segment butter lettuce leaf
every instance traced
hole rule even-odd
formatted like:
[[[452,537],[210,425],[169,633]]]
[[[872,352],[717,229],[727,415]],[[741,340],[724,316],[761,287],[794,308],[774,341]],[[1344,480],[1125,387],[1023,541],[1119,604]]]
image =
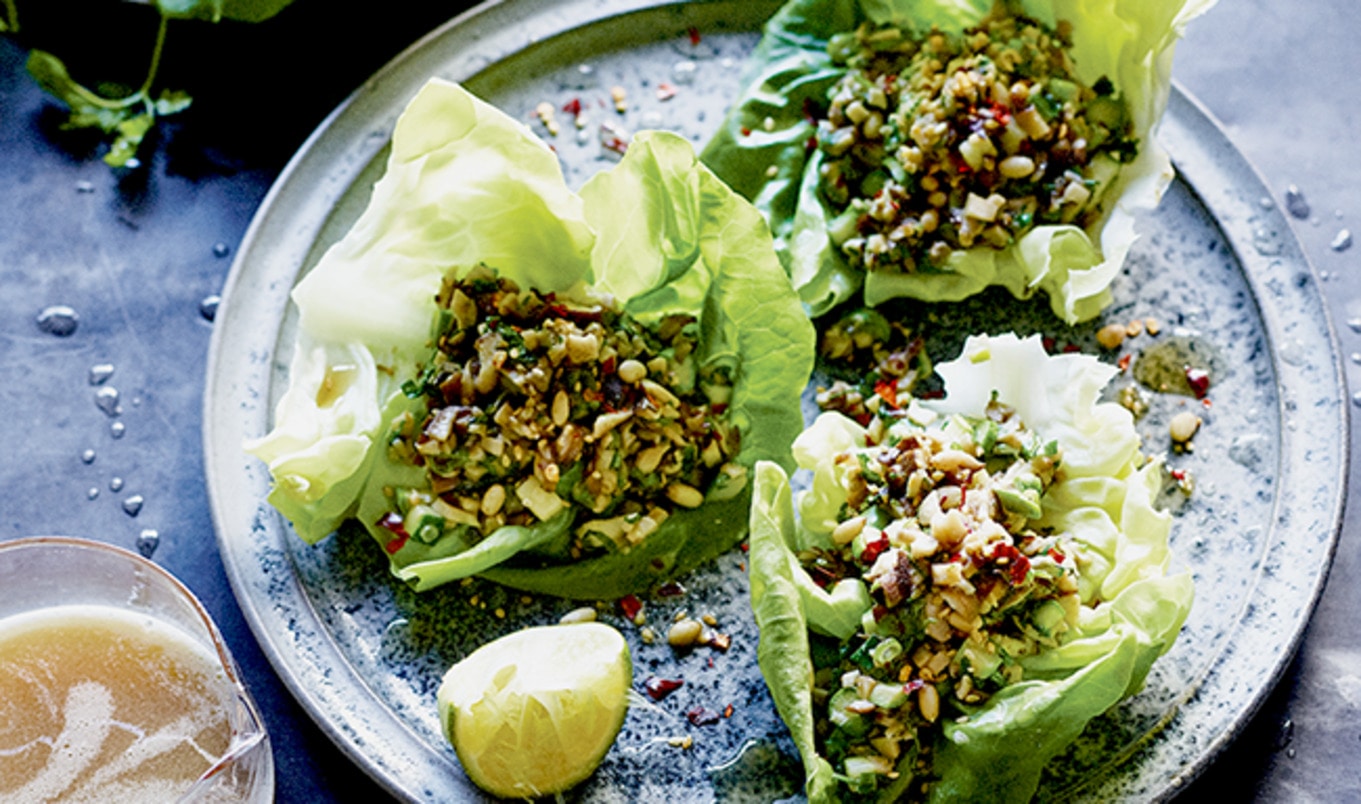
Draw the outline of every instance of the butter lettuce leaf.
[[[300,322],[288,390],[278,404],[272,431],[246,448],[269,464],[275,483],[270,499],[306,541],[322,539],[346,518],[357,518],[389,553],[393,572],[422,590],[476,573],[530,591],[596,599],[638,592],[662,577],[692,568],[734,546],[745,535],[750,484],[716,486],[700,508],[675,513],[641,545],[627,551],[572,561],[567,548],[578,509],[528,527],[505,527],[485,536],[455,531],[430,544],[394,538],[376,522],[388,509],[387,488],[428,488],[423,469],[392,459],[386,447],[389,425],[404,414],[424,417],[425,405],[400,391],[430,353],[436,293],[447,270],[485,264],[521,285],[545,292],[570,292],[585,285],[619,300],[627,312],[646,323],[677,313],[694,315],[699,323],[698,361],[736,368],[729,414],[743,431],[738,461],[749,469],[760,459],[793,464],[788,447],[803,425],[798,401],[813,362],[813,331],[773,251],[765,218],[713,176],[682,138],[665,132],[639,132],[619,165],[590,179],[578,194],[567,187],[555,154],[524,126],[450,82],[433,80],[424,86],[397,121],[389,163],[361,217],[292,291]]]
[[[933,744],[932,801],[1027,801],[1035,793],[1043,766],[1070,744],[1092,719],[1142,688],[1153,661],[1171,649],[1193,602],[1190,574],[1169,574],[1171,516],[1153,505],[1161,480],[1161,464],[1143,457],[1130,412],[1098,398],[1114,369],[1085,354],[1047,356],[1038,337],[970,337],[960,358],[937,367],[946,382],[946,398],[920,404],[923,412],[980,416],[995,390],[1032,430],[1059,443],[1065,468],[1043,499],[1039,528],[1068,534],[1077,544],[1081,606],[1077,628],[1058,645],[1023,660],[1025,678],[969,710],[967,722],[947,721]],[[843,469],[832,460],[839,451],[865,446],[865,429],[837,413],[821,415],[793,444],[798,466],[813,473],[809,486],[795,500],[788,476],[779,466],[757,466],[751,518],[751,576],[753,612],[761,632],[760,663],[768,687],[804,758],[809,801],[837,801],[831,766],[819,755],[807,724],[814,722],[809,631],[847,640],[873,604],[868,597],[856,606],[831,607],[832,594],[816,585],[800,565],[796,554],[812,546],[832,547],[830,532],[845,500]]]
[[[1156,128],[1168,101],[1174,48],[1187,23],[1213,5],[1214,0],[1151,0],[1139,3],[1081,3],[1076,0],[1018,0],[1020,11],[1051,26],[1061,19],[1072,23],[1073,56],[1079,76],[1089,85],[1105,75],[1128,105],[1140,148],[1135,159],[1121,167],[1103,196],[1100,218],[1085,229],[1070,224],[1035,227],[1005,250],[981,246],[954,252],[942,270],[907,274],[872,272],[867,275],[847,263],[826,232],[831,213],[816,191],[820,152],[808,146],[816,128],[804,108],[825,105],[828,90],[845,72],[827,53],[830,38],[865,23],[893,23],[920,36],[935,27],[954,33],[978,23],[993,8],[990,0],[790,0],[771,18],[744,74],[740,94],[701,157],[718,175],[751,201],[769,220],[779,254],[809,311],[816,317],[859,293],[870,306],[899,296],[931,301],[958,301],[997,284],[1021,299],[1044,291],[1055,315],[1071,324],[1095,317],[1110,301],[1109,289],[1136,237],[1136,217],[1156,206],[1173,175],[1168,155],[1156,139]]]

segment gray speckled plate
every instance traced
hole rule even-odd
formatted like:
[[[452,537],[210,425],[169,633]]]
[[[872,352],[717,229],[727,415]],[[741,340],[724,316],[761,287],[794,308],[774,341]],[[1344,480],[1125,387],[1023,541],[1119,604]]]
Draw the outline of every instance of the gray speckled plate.
[[[242,442],[269,429],[273,404],[284,388],[295,320],[287,302],[289,289],[356,217],[382,167],[395,117],[428,76],[459,80],[543,133],[532,111],[543,100],[559,108],[579,98],[590,120],[580,131],[564,111],[554,143],[574,187],[611,159],[600,143],[623,129],[671,127],[700,144],[716,127],[761,23],[777,4],[736,0],[680,5],[647,0],[504,0],[466,14],[417,43],[357,91],[305,144],[263,203],[238,253],[217,319],[206,388],[204,452],[220,551],[234,590],[262,646],[297,698],[339,745],[393,794],[417,802],[478,798],[439,732],[433,696],[444,669],[483,641],[523,625],[554,620],[574,604],[531,600],[482,582],[417,596],[389,576],[382,553],[359,531],[344,531],[315,547],[305,546],[266,502],[267,471],[241,451]],[[1166,450],[1168,418],[1192,406],[1206,420],[1192,454],[1169,456],[1170,464],[1199,478],[1196,493],[1179,507],[1173,538],[1178,567],[1194,572],[1198,598],[1180,641],[1154,669],[1145,690],[1098,721],[1047,773],[1042,799],[1156,799],[1174,796],[1245,724],[1288,663],[1326,576],[1344,505],[1347,416],[1338,352],[1312,271],[1267,190],[1213,121],[1183,93],[1174,90],[1162,134],[1180,172],[1114,288],[1117,301],[1102,320],[1070,331],[1050,316],[1042,299],[1023,304],[994,293],[957,306],[907,305],[902,311],[930,323],[932,357],[951,358],[969,331],[1042,331],[1064,346],[1094,351],[1099,324],[1157,317],[1164,333],[1135,339],[1126,351],[1185,335],[1215,353],[1218,363],[1209,409],[1186,397],[1154,393],[1141,427],[1149,452]],[[634,706],[620,739],[597,775],[567,798],[584,801],[773,800],[798,793],[798,762],[758,675],[740,551],[707,570],[682,580],[684,592],[646,597],[646,616],[660,631],[675,612],[709,613],[733,639],[731,650],[675,654],[663,644],[643,644],[639,630],[608,605],[600,610],[631,639],[638,685],[650,675],[685,679],[681,690],[655,706]],[[627,88],[629,110],[619,115],[608,97],[613,85]],[[715,723],[694,726],[685,714],[697,707],[720,714]],[[691,749],[672,747],[668,738],[688,736]]]

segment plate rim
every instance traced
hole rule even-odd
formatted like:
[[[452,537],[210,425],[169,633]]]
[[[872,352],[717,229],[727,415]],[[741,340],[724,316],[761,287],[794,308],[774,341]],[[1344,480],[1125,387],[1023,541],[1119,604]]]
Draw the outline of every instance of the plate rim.
[[[223,486],[234,481],[221,466],[242,465],[241,455],[223,456],[229,442],[239,446],[225,417],[250,413],[270,419],[269,400],[250,388],[244,401],[233,383],[254,372],[269,380],[280,342],[272,336],[266,353],[249,355],[253,370],[226,356],[224,343],[240,316],[232,300],[246,273],[270,247],[271,211],[318,177],[329,178],[325,191],[315,193],[309,210],[323,209],[312,230],[291,232],[288,251],[305,258],[325,222],[336,204],[385,145],[395,118],[422,80],[420,62],[448,38],[468,40],[484,50],[463,59],[464,80],[535,42],[525,16],[552,15],[571,22],[546,34],[553,36],[637,12],[684,6],[675,0],[573,0],[555,4],[546,0],[490,0],[456,16],[415,41],[346,98],[310,134],[273,183],[244,234],[221,294],[223,299],[209,345],[202,414],[205,476],[216,540],[230,586],[252,632],[277,676],[318,727],[359,767],[390,793],[415,801],[450,795],[482,795],[461,777],[439,793],[410,776],[420,766],[443,761],[374,695],[368,703],[378,716],[407,732],[419,749],[399,768],[386,763],[370,748],[376,735],[357,733],[353,723],[335,723],[318,692],[310,688],[296,666],[303,658],[272,629],[280,614],[267,615],[255,589],[259,583],[282,584],[301,603],[290,616],[313,618],[308,625],[320,635],[317,648],[342,662],[335,668],[360,689],[369,689],[320,622],[282,544],[272,545],[278,565],[252,573],[239,557],[250,553],[241,542],[242,512],[229,510]],[[1350,417],[1340,345],[1313,267],[1292,228],[1277,209],[1248,211],[1236,208],[1226,221],[1214,210],[1225,202],[1206,199],[1195,178],[1216,169],[1247,176],[1269,198],[1262,176],[1241,153],[1209,110],[1174,80],[1162,134],[1208,127],[1226,144],[1210,163],[1180,160],[1170,145],[1177,171],[1232,248],[1268,339],[1276,336],[1263,309],[1266,265],[1246,249],[1243,227],[1262,216],[1277,228],[1284,243],[1275,259],[1303,269],[1312,281],[1292,290],[1306,295],[1318,312],[1329,355],[1328,367],[1339,414],[1332,434],[1338,448],[1336,483],[1327,505],[1328,534],[1318,558],[1307,605],[1297,608],[1288,639],[1277,646],[1267,679],[1234,716],[1232,724],[1168,781],[1156,798],[1169,799],[1200,775],[1251,722],[1297,653],[1326,582],[1344,522]],[[1290,472],[1285,391],[1277,398],[1282,431],[1270,533],[1280,529],[1284,478]],[[1233,652],[1226,648],[1208,662],[1186,695],[1195,698]],[[260,498],[245,536],[268,529],[262,518],[277,514]],[[290,289],[306,262],[289,260],[287,270],[273,270],[273,289],[287,275]],[[1289,371],[1276,347],[1269,350],[1277,379]],[[359,141],[360,150],[338,148],[333,140]],[[1261,572],[1243,607],[1249,608],[1260,589]],[[263,467],[247,468],[244,479],[258,481]],[[288,292],[281,293],[279,322],[288,303]],[[508,35],[502,18],[522,26]],[[700,3],[715,8],[736,1]],[[764,6],[779,7],[780,1],[761,0]],[[343,165],[329,164],[343,151]],[[1241,629],[1245,621],[1241,616],[1233,621]],[[505,49],[497,52],[494,34]]]

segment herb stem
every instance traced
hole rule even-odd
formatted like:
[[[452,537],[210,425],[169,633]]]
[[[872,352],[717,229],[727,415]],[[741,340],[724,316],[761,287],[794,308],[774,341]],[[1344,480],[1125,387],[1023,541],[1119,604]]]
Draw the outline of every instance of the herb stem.
[[[162,11],[160,18],[156,39],[147,75],[137,95],[148,96],[159,69],[170,18]]]
[[[19,23],[16,3],[15,0],[4,0],[4,5],[6,12],[6,18],[4,26],[0,28],[0,30],[10,33],[19,33]]]

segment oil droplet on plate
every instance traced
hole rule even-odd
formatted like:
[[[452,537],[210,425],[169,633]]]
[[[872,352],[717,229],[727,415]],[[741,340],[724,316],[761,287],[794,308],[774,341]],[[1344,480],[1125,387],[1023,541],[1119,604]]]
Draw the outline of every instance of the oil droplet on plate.
[[[1347,320],[1347,326],[1354,332],[1361,333],[1361,318],[1351,318]]]
[[[93,463],[96,459],[96,452],[92,449],[87,449],[82,452],[81,457],[82,462],[88,465]]]
[[[115,476],[109,481],[109,490],[116,493],[121,491],[124,486],[124,482],[123,478]]]
[[[140,495],[133,495],[122,501],[122,508],[126,514],[132,517],[136,517],[140,512],[144,504],[144,498]]]
[[[120,439],[125,435],[126,429],[125,424],[120,421],[111,422],[110,429],[111,438]]]
[[[79,316],[73,308],[63,305],[53,305],[42,310],[35,319],[40,331],[60,337],[68,337],[76,331],[79,321]]]
[[[78,193],[85,194],[93,193],[95,189],[94,185],[88,181],[83,180],[76,183],[75,189]]]
[[[1361,391],[1357,392],[1353,393],[1352,398],[1353,404],[1361,408]]]
[[[89,371],[88,379],[90,386],[96,386],[101,385],[113,376],[116,368],[111,364],[98,364],[91,367]]]
[[[96,487],[92,487],[87,490],[87,499],[92,501],[98,498],[100,494],[100,490]]]
[[[1213,345],[1194,335],[1173,335],[1142,351],[1133,364],[1133,375],[1138,382],[1153,391],[1200,397],[1222,379],[1224,362]],[[1193,371],[1203,384],[1202,388],[1193,388],[1190,375]]]
[[[120,394],[116,388],[111,386],[105,386],[100,388],[95,394],[95,403],[98,408],[107,415],[111,417],[117,416],[121,411],[119,406]]]
[[[136,547],[139,553],[144,557],[150,559],[155,551],[159,544],[159,532],[153,529],[143,529],[136,540]]]
[[[221,299],[220,295],[210,295],[201,300],[199,306],[200,315],[206,320],[211,322],[214,321],[220,305]]]
[[[230,248],[225,242],[216,242],[212,248],[212,252],[215,257],[222,258],[227,256],[230,252]]]

